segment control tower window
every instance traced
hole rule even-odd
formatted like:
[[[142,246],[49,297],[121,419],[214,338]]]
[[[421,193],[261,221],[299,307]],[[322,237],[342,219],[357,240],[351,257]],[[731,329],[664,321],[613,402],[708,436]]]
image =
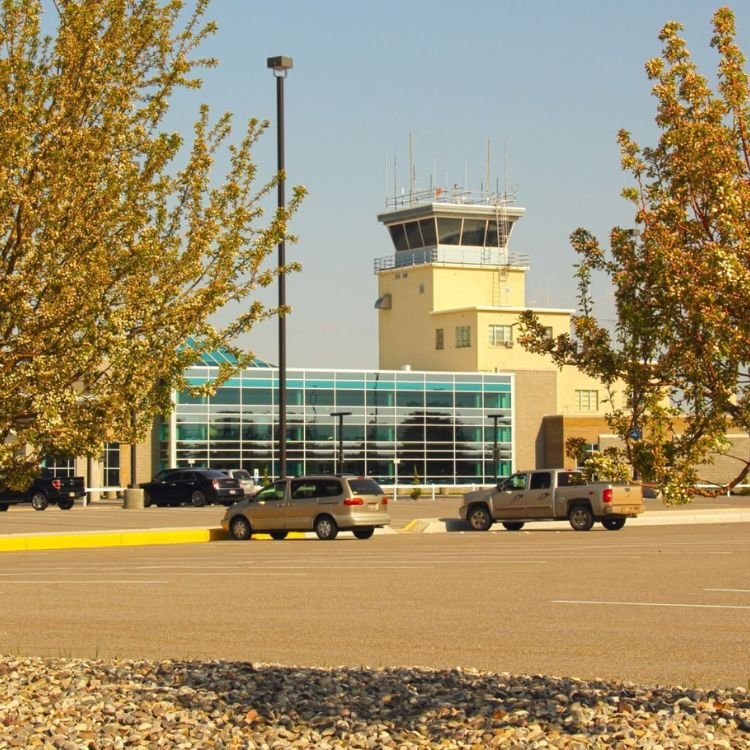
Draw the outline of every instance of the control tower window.
[[[412,222],[408,222],[404,225],[410,250],[421,249],[424,245],[419,227],[419,222],[414,221]]]
[[[508,237],[510,226],[510,222],[504,222],[501,220],[499,224],[495,221],[490,221],[487,229],[486,244],[487,247],[506,247],[508,242]]]
[[[405,230],[403,224],[395,224],[388,227],[394,245],[396,250],[407,250],[409,249]]]
[[[474,246],[483,247],[485,240],[486,220],[466,218],[464,222],[461,244],[465,246]]]
[[[461,241],[461,228],[462,220],[454,218],[441,218],[437,218],[438,224],[438,231],[440,244],[449,245],[460,245]]]
[[[437,238],[435,224],[435,220],[431,218],[429,219],[424,219],[419,222],[425,247],[435,247],[437,244]]]

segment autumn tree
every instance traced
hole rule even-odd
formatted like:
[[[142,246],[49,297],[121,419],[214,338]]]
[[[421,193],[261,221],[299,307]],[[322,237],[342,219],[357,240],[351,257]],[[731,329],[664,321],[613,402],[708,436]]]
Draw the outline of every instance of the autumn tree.
[[[736,44],[734,15],[729,8],[718,9],[713,18],[712,46],[718,54],[717,85],[713,88],[697,69],[676,22],[666,24],[660,34],[663,54],[647,63],[646,70],[657,104],[658,144],[642,149],[625,130],[619,133],[622,166],[635,180],[622,194],[635,206],[634,227],[612,229],[609,252],[584,228],[574,232],[570,241],[581,259],[577,267],[579,310],[572,320],[572,333],[549,341],[532,312],[523,313],[523,342],[531,351],[550,354],[558,365],[570,364],[601,380],[614,395],[619,388],[626,397],[626,408],[611,409],[608,420],[625,445],[627,456],[637,474],[662,486],[667,501],[682,501],[690,497],[702,479],[697,468],[723,453],[736,461],[734,476],[717,494],[741,483],[750,471],[750,457],[733,448],[726,439],[728,431],[750,431],[749,374],[750,311],[750,146],[749,89],[744,57]],[[597,321],[592,294],[592,276],[603,272],[614,287],[617,323],[613,334]]]
[[[205,352],[223,346],[238,355],[241,366],[252,356],[233,347],[237,337],[258,321],[279,312],[256,301],[244,303],[242,315],[223,327],[210,325],[215,313],[231,302],[245,300],[254,288],[270,284],[280,269],[264,262],[287,230],[287,221],[302,197],[302,188],[295,189],[288,206],[260,227],[261,205],[279,176],[257,188],[252,150],[267,124],[251,119],[235,142],[231,136],[231,117],[226,113],[213,121],[206,106],[200,108],[189,140],[166,128],[165,121],[175,91],[200,88],[199,71],[216,62],[196,56],[200,43],[216,29],[205,17],[209,0],[123,0],[0,0],[0,483],[18,487],[46,454],[98,456],[105,441],[131,442],[142,437],[156,413],[168,411],[170,390],[184,386],[183,372]],[[227,166],[217,176],[215,162],[221,154]]]

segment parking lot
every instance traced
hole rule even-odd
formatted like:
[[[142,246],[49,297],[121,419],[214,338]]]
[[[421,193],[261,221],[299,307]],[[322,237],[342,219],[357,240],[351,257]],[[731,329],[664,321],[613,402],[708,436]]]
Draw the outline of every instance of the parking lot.
[[[514,533],[382,534],[364,542],[342,535],[334,543],[314,540],[260,541],[11,553],[0,555],[0,593],[3,603],[0,648],[4,653],[59,656],[229,659],[301,665],[401,665],[439,667],[463,666],[499,672],[534,673],[704,686],[748,686],[750,667],[750,523],[629,527],[620,532],[575,533],[564,524]]]

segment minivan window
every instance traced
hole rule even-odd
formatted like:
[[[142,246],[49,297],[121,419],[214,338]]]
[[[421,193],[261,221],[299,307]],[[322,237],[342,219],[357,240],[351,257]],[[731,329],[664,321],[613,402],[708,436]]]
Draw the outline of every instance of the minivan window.
[[[341,483],[337,480],[331,480],[326,479],[316,481],[317,489],[317,496],[322,498],[327,497],[334,497],[340,495],[342,492]]]
[[[382,489],[373,479],[349,479],[349,485],[354,495],[380,495],[384,494]]]

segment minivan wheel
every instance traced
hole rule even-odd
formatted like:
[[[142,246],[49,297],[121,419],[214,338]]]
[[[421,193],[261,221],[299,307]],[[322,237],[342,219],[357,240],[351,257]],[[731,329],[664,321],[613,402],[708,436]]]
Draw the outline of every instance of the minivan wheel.
[[[252,535],[252,530],[249,522],[243,515],[238,515],[233,518],[230,524],[230,533],[235,540],[249,540]]]
[[[335,539],[338,533],[338,528],[333,518],[327,515],[322,515],[317,518],[314,525],[315,532],[319,539],[324,540],[331,540]]]
[[[206,496],[202,491],[196,490],[191,495],[191,502],[194,507],[201,507],[205,506],[206,502]]]
[[[31,500],[31,504],[34,510],[40,511],[44,511],[48,506],[48,500],[46,496],[43,492],[37,491],[32,495]]]
[[[287,537],[288,533],[287,531],[274,531],[270,532],[271,539],[279,541],[283,540]]]
[[[467,516],[467,520],[470,526],[472,531],[488,531],[492,524],[492,519],[486,506],[481,504],[478,504],[471,507]]]
[[[585,505],[575,505],[570,510],[568,518],[572,528],[577,531],[587,531],[591,529],[594,523],[593,513],[589,507]]]
[[[0,512],[7,511],[9,506],[8,505],[8,504],[3,503],[1,504],[0,505]]]
[[[374,532],[374,528],[365,528],[353,529],[353,535],[358,539],[363,539],[361,540],[369,539],[373,536]]]
[[[526,522],[520,521],[507,521],[502,523],[504,528],[509,531],[517,531],[521,530],[524,526]]]

